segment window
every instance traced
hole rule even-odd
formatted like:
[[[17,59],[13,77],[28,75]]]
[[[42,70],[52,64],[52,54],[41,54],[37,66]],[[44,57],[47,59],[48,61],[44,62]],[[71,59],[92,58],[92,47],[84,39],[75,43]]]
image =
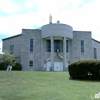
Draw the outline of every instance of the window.
[[[29,61],[29,66],[33,66],[33,61]]]
[[[51,44],[50,40],[46,40],[46,52],[51,52]]]
[[[33,39],[30,39],[30,52],[33,52]]]
[[[81,40],[81,53],[84,53],[84,40]]]
[[[10,45],[10,53],[13,54],[14,52],[14,45]]]
[[[57,52],[58,49],[60,53],[60,40],[54,40],[54,52]]]
[[[54,40],[54,52],[58,52],[56,51],[61,52],[63,51],[63,41],[61,40]],[[51,41],[50,40],[46,40],[46,52],[51,52]]]
[[[94,55],[94,59],[97,59],[97,49],[95,48],[93,48]]]
[[[66,40],[66,51],[68,54],[68,40]]]

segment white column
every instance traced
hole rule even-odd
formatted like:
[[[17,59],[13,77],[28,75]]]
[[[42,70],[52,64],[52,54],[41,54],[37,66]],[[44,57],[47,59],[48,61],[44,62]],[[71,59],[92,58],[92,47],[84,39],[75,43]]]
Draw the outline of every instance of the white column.
[[[64,37],[63,40],[63,69],[65,69],[66,65],[66,37]]]
[[[51,65],[53,71],[54,69],[54,40],[52,35],[51,37]]]
[[[73,62],[73,44],[71,39],[70,42],[70,62]]]

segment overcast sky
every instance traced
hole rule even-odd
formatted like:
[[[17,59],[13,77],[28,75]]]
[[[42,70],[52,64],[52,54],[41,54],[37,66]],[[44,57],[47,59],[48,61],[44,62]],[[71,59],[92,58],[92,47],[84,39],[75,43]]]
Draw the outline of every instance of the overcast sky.
[[[40,27],[45,24],[48,24],[49,22],[49,16],[51,13],[53,18],[52,22],[55,23],[56,23],[58,19],[60,22],[61,23],[67,24],[72,26],[74,31],[91,31],[92,33],[92,38],[96,39],[96,40],[100,41],[100,37],[99,39],[100,33],[100,0],[0,0],[0,47],[2,47],[2,39],[11,36],[15,35],[20,34],[23,28],[31,29],[35,29]]]

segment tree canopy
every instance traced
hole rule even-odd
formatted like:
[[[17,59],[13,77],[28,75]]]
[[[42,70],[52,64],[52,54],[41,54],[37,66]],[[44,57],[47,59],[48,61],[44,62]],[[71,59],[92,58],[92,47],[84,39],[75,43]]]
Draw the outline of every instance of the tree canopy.
[[[1,55],[0,53],[0,62],[1,62],[5,63],[6,67],[8,65],[12,65],[15,60],[15,57],[12,53],[11,55],[9,51],[4,51],[4,54]]]

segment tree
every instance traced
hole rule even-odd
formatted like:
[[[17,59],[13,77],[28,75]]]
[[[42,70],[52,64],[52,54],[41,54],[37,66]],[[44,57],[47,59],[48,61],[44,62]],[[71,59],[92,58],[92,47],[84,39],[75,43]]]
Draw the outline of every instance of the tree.
[[[11,55],[9,51],[4,51],[4,54],[0,55],[0,62],[2,62],[6,65],[4,66],[12,65],[15,61],[15,57],[12,53]]]

